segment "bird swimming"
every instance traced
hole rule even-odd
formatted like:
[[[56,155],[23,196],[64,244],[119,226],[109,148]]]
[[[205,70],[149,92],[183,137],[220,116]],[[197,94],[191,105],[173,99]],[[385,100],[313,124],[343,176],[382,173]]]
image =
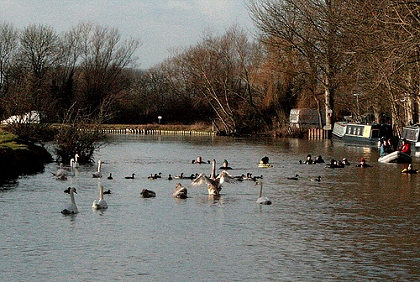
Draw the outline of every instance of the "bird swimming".
[[[77,194],[76,188],[72,187],[67,188],[69,189],[64,190],[64,193],[66,193],[70,194],[71,202],[71,203],[67,208],[62,210],[61,213],[64,214],[77,214],[78,212],[78,210],[75,201],[74,194]]]
[[[287,177],[287,179],[292,180],[298,180],[299,179],[299,175],[297,174],[293,177]]]
[[[154,173],[156,174],[152,175],[154,174],[150,174],[150,177],[149,175],[148,179],[153,180],[158,179],[156,178],[161,178],[161,173],[162,175],[161,171],[159,174]]]
[[[195,178],[191,184],[196,186],[200,185],[207,184],[207,187],[209,195],[219,195],[220,192],[222,188],[221,187],[222,183],[226,182],[229,183],[234,183],[236,182],[233,176],[232,176],[226,171],[222,171],[216,178],[215,173],[216,167],[216,163],[215,159],[213,159],[212,164],[212,170],[210,178],[203,173],[202,173]]]
[[[133,174],[130,176],[126,176],[125,179],[134,179],[135,173],[131,173]]]
[[[111,172],[108,177],[107,178],[107,179],[112,180],[113,179],[112,174]]]
[[[72,163],[71,162],[71,167],[74,168],[79,168],[79,164],[78,161],[79,155],[76,153]]]
[[[141,194],[143,198],[147,198],[156,197],[156,193],[153,191],[147,189],[143,189],[141,193],[139,194]]]
[[[176,187],[173,193],[173,197],[182,199],[186,199],[187,197],[187,188],[180,184],[181,183],[176,183]]]
[[[100,160],[99,159],[98,164],[97,170],[96,172],[92,174],[93,178],[102,178],[101,168],[102,166],[102,161]]]
[[[60,165],[59,169],[57,169],[56,173],[52,173],[56,178],[58,180],[67,180],[68,174],[69,176],[69,171],[65,169],[64,170],[63,163],[60,163]]]
[[[109,188],[108,190],[103,192],[103,194],[112,194],[111,190]]]
[[[107,209],[108,207],[107,203],[103,198],[103,186],[99,183],[98,182],[99,194],[99,200],[95,200],[93,201],[92,208],[97,209]]]
[[[320,182],[321,178],[321,176],[318,176],[314,178],[311,178],[311,182],[312,181]]]
[[[262,195],[262,191],[263,183],[261,181],[257,181],[256,184],[256,185],[260,185],[260,187],[257,201],[255,202],[258,204],[267,205],[271,205],[272,203],[270,199],[266,197],[263,197]]]

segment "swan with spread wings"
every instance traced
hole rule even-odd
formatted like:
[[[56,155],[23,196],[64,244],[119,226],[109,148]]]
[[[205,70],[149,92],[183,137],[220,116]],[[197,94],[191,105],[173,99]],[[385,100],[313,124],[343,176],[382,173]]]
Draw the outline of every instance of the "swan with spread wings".
[[[222,171],[216,178],[216,163],[215,159],[213,159],[212,164],[212,170],[210,178],[203,173],[202,173],[195,178],[191,184],[197,186],[207,184],[207,187],[209,195],[219,195],[221,189],[222,183],[226,182],[229,183],[236,183],[235,178],[226,171]]]

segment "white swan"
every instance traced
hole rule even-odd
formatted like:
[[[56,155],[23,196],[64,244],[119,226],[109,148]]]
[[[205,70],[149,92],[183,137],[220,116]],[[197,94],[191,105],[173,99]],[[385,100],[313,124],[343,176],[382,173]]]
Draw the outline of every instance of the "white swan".
[[[193,180],[192,185],[200,185],[207,184],[207,187],[209,195],[219,195],[221,188],[222,183],[226,182],[229,183],[236,183],[235,178],[226,171],[222,171],[216,178],[215,174],[216,168],[216,163],[215,159],[213,159],[212,164],[212,170],[211,175],[212,176],[208,177],[203,173],[202,173],[197,177]]]
[[[64,214],[77,214],[78,212],[78,210],[75,202],[74,193],[77,194],[76,188],[72,187],[70,187],[66,190],[64,190],[64,193],[69,193],[71,198],[71,203],[67,208],[62,210],[61,213]]]
[[[261,181],[257,181],[256,184],[257,186],[259,183],[260,187],[257,201],[256,202],[256,203],[264,205],[271,205],[272,203],[270,199],[266,197],[263,197],[262,195],[262,191],[263,183]]]
[[[78,163],[79,156],[77,153],[75,156],[74,154],[74,159],[72,159],[73,161],[73,163],[70,159],[70,166],[73,168],[78,168],[79,166],[79,161]]]
[[[60,168],[56,171],[55,175],[53,172],[53,176],[54,174],[56,178],[58,180],[67,180],[67,178],[69,173],[70,172],[65,169],[64,170],[63,163],[60,163]]]
[[[107,209],[108,207],[107,203],[103,198],[103,186],[99,183],[98,182],[99,194],[99,200],[95,200],[93,201],[92,208],[97,209]]]
[[[93,173],[93,178],[102,178],[101,167],[102,165],[102,161],[100,160],[99,159],[98,164],[97,172]]]
[[[181,183],[176,183],[176,187],[173,193],[173,197],[183,199],[187,198],[187,188],[180,184]]]

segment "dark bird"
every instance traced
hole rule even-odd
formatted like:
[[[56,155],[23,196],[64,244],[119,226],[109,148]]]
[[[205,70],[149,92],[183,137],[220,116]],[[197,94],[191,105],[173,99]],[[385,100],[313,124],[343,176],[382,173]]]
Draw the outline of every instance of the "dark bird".
[[[312,177],[311,181],[315,181],[320,182],[321,178],[321,176],[317,176],[319,177],[313,178]]]
[[[147,198],[156,197],[156,193],[153,191],[147,189],[143,189],[141,193],[139,194],[141,194],[143,198]]]
[[[135,174],[133,172],[131,176],[126,176],[125,179],[134,179]]]
[[[297,174],[293,177],[287,177],[287,179],[292,180],[298,180],[299,179],[299,175]]]

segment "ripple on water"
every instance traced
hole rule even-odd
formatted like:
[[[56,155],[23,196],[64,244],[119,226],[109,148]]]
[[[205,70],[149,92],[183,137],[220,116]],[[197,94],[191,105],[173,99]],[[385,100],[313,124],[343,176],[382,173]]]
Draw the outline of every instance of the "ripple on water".
[[[398,165],[384,166],[374,162],[378,152],[340,146],[329,141],[313,141],[289,139],[236,139],[213,137],[123,136],[115,138],[111,144],[101,148],[96,157],[103,160],[102,175],[113,174],[114,180],[91,178],[96,166],[81,166],[68,181],[56,181],[50,172],[57,170],[57,164],[48,164],[45,173],[22,178],[16,187],[0,189],[1,256],[0,277],[2,281],[25,280],[30,276],[32,281],[73,279],[87,281],[99,276],[106,280],[139,281],[248,281],[265,280],[288,281],[318,281],[413,280],[420,275],[418,267],[419,260],[420,182],[408,177],[402,177]],[[219,163],[224,159],[228,159],[234,175],[250,173],[263,176],[264,194],[274,202],[271,206],[256,205],[258,188],[253,181],[224,184],[221,197],[217,199],[207,196],[206,187],[192,187],[187,179],[169,181],[163,178],[151,181],[146,178],[152,173],[173,174],[210,173],[211,165],[193,165],[190,161],[200,155],[205,160],[215,158]],[[362,154],[376,168],[363,170],[351,166],[338,170],[325,169],[322,165],[300,165],[297,160],[305,158],[307,153],[320,154],[326,159],[345,156],[355,164]],[[112,189],[112,195],[105,195],[109,208],[103,211],[92,210],[92,201],[98,198],[98,181],[107,189]],[[69,186],[77,187],[75,198],[80,214],[67,216],[59,212],[70,203],[70,196],[62,192]],[[177,181],[188,188],[189,198],[185,200],[171,198]],[[257,167],[259,158],[269,155],[273,168],[265,169]],[[139,196],[142,189],[150,189],[158,193],[155,199],[145,199]],[[301,176],[298,181],[290,181],[285,177],[297,174]],[[313,182],[308,179],[322,175],[321,182]],[[132,173],[136,173],[136,179],[124,179]]]

